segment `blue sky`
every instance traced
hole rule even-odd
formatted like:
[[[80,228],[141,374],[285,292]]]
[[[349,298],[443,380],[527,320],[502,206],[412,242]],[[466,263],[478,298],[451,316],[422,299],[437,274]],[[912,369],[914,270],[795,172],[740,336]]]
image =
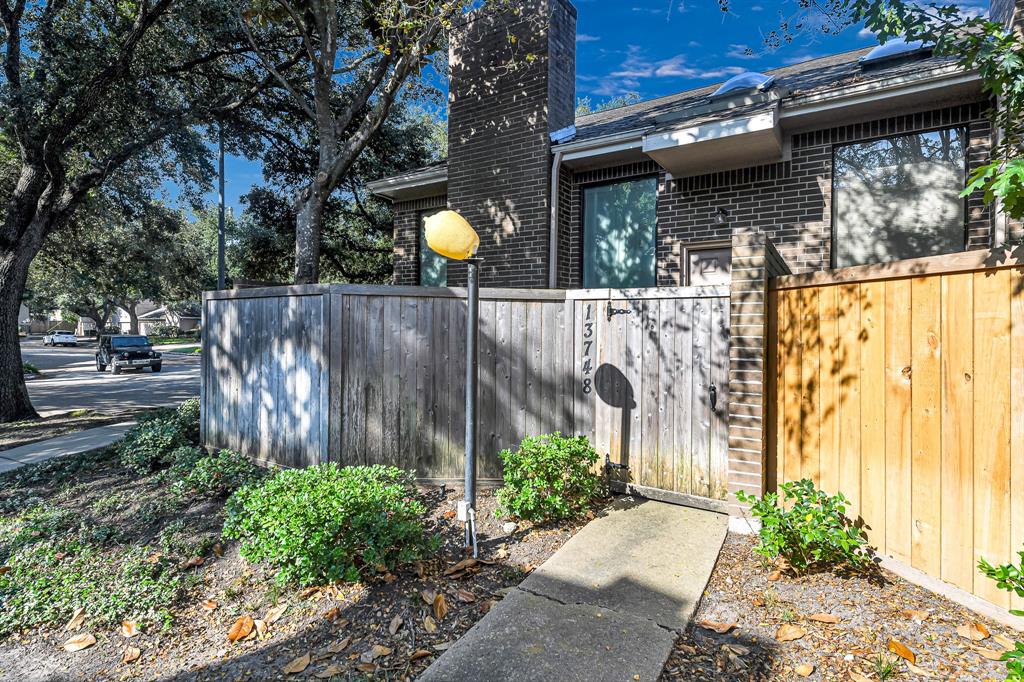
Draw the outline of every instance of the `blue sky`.
[[[776,51],[767,51],[762,37],[798,12],[798,2],[765,2],[758,0],[731,0],[729,13],[720,11],[718,0],[572,0],[578,9],[577,42],[577,97],[589,96],[594,104],[633,91],[648,99],[723,80],[741,71],[760,71],[878,43],[870,33],[853,26],[835,36],[810,29]],[[238,210],[240,196],[262,181],[259,162],[230,157],[227,162],[227,202]],[[959,4],[968,12],[977,13],[988,6],[987,0],[968,0]],[[217,201],[214,192],[209,201]]]

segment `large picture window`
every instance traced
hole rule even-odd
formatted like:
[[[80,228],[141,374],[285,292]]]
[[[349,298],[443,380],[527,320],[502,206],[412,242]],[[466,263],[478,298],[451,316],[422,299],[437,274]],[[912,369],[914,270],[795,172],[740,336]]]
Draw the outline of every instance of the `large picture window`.
[[[584,188],[584,246],[583,281],[585,288],[621,288],[650,287],[655,285],[655,264],[657,179],[652,177]]]
[[[436,212],[421,213],[419,224],[419,282],[421,286],[443,287],[447,286],[447,259],[434,251],[427,244],[425,236],[425,220]]]
[[[834,151],[833,195],[835,232],[834,249],[836,267],[844,267],[956,252],[965,249],[965,202],[959,195],[965,185],[965,130],[953,129],[886,138],[866,143],[837,146]]]

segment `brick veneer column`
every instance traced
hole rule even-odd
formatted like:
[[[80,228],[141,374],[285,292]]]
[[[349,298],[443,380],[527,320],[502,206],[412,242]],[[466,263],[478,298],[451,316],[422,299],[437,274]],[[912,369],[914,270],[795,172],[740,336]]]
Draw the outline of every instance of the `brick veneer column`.
[[[763,232],[743,231],[732,235],[732,276],[730,330],[730,376],[728,488],[731,502],[736,503],[732,494],[740,490],[760,496],[765,490],[767,477],[765,433],[767,356],[767,282],[769,277],[788,273],[788,267]]]

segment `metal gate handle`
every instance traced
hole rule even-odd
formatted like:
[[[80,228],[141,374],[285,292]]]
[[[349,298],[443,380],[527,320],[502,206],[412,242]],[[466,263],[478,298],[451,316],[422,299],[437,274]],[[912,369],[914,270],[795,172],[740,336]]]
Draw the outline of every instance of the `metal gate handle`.
[[[709,396],[712,410],[716,410],[717,400],[717,390],[716,386],[713,382],[709,387]]]

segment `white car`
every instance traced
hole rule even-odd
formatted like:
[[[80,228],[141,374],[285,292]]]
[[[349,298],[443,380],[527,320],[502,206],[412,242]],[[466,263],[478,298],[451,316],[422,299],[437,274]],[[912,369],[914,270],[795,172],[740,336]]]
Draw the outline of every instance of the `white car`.
[[[77,338],[73,333],[62,331],[55,331],[45,335],[43,341],[45,346],[77,346]]]

